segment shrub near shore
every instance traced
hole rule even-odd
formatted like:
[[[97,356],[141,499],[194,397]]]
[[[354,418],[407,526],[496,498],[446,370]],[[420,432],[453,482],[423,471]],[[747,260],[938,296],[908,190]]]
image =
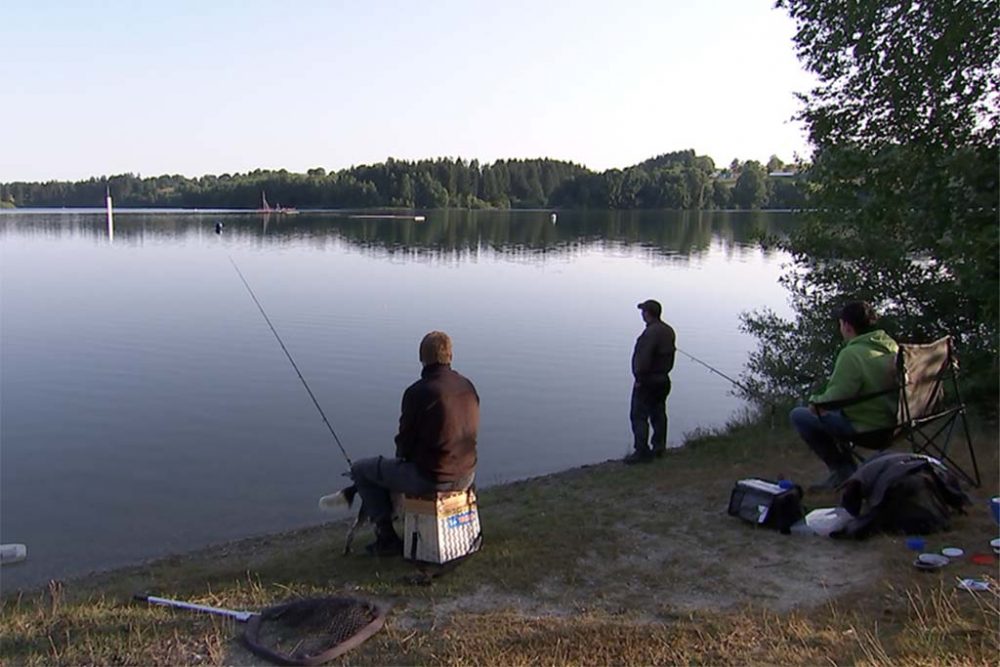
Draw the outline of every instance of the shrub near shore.
[[[5,664],[261,664],[236,641],[242,627],[230,620],[133,602],[138,591],[227,608],[256,610],[301,596],[344,594],[375,598],[393,605],[385,629],[342,660],[355,664],[589,664],[736,663],[996,664],[1000,610],[996,592],[970,593],[954,588],[955,578],[996,573],[963,560],[935,573],[917,572],[900,536],[880,536],[861,542],[783,535],[754,528],[724,514],[733,481],[751,475],[806,480],[819,473],[818,465],[788,430],[751,426],[691,438],[686,446],[647,466],[629,467],[610,462],[481,490],[484,551],[428,587],[407,583],[414,567],[400,560],[339,555],[348,519],[281,535],[236,542],[134,568],[53,584],[41,591],[4,594],[0,640]],[[946,534],[928,537],[928,547],[961,546],[969,553],[988,550],[987,541],[997,533],[983,500],[997,492],[995,475],[976,493],[977,505]],[[976,439],[985,470],[996,470],[995,430]],[[834,496],[806,497],[812,507],[834,504]]]

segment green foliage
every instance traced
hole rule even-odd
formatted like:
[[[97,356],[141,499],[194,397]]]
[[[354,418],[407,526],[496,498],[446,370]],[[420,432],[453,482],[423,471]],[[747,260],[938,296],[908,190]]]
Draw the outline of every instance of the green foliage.
[[[797,23],[796,45],[801,62],[819,78],[819,86],[804,97],[803,117],[816,150],[810,177],[809,220],[782,245],[793,256],[794,266],[782,279],[790,292],[795,319],[787,322],[767,311],[744,315],[744,328],[758,337],[760,346],[749,362],[747,380],[774,392],[797,392],[828,371],[838,341],[830,315],[835,306],[849,299],[867,299],[882,313],[884,328],[903,341],[926,341],[948,334],[956,336],[966,375],[973,373],[975,383],[995,394],[997,383],[998,300],[998,187],[997,142],[1000,45],[1000,16],[995,2],[956,0],[916,4],[879,0],[850,4],[833,0],[779,0]]]
[[[712,200],[719,208],[724,209],[729,208],[732,204],[732,185],[727,185],[721,181],[716,180],[712,182],[712,188],[711,196]]]
[[[773,177],[767,179],[767,188],[766,201],[770,203],[770,208],[778,208],[801,209],[807,205],[809,190],[809,181],[803,178]]]
[[[127,174],[76,182],[0,183],[0,201],[15,200],[23,206],[98,206],[103,203],[105,188],[109,187],[117,205],[125,207],[258,208],[264,191],[270,203],[307,208],[399,207],[404,208],[491,208],[698,209],[727,208],[733,203],[728,188],[715,188],[716,170],[712,159],[689,150],[660,155],[624,170],[614,169],[598,174],[574,163],[548,159],[500,160],[490,164],[447,158],[411,162],[389,158],[383,163],[355,166],[332,174],[320,167],[309,169],[304,175],[280,171],[255,170],[245,174],[209,175],[193,179],[177,175],[149,177]],[[771,203],[780,209],[798,206],[792,190],[786,201],[784,191],[771,195]]]
[[[733,189],[732,196],[734,203],[741,208],[748,209],[760,208],[767,203],[768,188],[767,183],[767,174],[764,168],[758,161],[748,161],[744,165]]]

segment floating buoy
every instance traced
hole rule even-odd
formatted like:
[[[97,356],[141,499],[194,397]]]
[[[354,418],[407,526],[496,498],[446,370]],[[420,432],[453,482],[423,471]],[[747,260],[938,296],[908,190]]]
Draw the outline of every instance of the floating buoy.
[[[7,565],[19,562],[25,560],[27,551],[25,544],[2,544],[0,547],[0,565]]]

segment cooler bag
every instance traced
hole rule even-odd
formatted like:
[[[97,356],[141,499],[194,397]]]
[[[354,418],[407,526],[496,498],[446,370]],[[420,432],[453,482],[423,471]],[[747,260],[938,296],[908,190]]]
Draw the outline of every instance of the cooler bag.
[[[801,501],[803,494],[801,487],[797,485],[782,486],[775,482],[753,478],[737,481],[731,493],[728,509],[729,515],[738,517],[756,525],[777,529],[783,533],[788,533],[791,526],[804,517],[804,512]]]

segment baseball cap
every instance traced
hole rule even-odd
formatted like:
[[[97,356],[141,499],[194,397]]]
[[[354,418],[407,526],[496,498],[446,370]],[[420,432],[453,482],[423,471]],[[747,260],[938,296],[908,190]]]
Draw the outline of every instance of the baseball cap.
[[[649,299],[637,304],[638,309],[649,312],[655,316],[659,317],[662,312],[662,306],[657,300]]]

